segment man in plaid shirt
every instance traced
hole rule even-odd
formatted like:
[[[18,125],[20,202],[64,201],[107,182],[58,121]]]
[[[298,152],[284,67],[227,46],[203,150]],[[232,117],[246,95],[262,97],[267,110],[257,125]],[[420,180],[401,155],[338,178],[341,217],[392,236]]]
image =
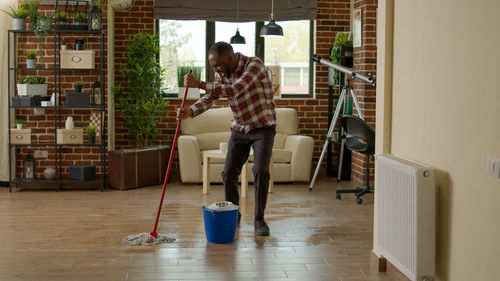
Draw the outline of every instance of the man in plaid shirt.
[[[225,188],[225,199],[239,206],[238,180],[242,167],[247,160],[252,146],[254,150],[254,165],[252,171],[254,176],[255,196],[255,214],[254,227],[256,235],[269,236],[269,228],[264,220],[264,212],[266,205],[270,178],[269,167],[274,140],[276,121],[275,105],[273,100],[272,81],[262,60],[256,57],[247,57],[239,53],[234,53],[230,44],[223,42],[216,42],[209,51],[209,62],[216,72],[215,83],[199,81],[191,74],[187,74],[184,78],[184,85],[188,87],[206,89],[206,94],[191,107],[178,109],[177,118],[181,120],[199,115],[210,108],[219,98],[227,98],[233,113],[233,118],[231,122],[231,135],[224,169],[222,176]],[[241,214],[237,217],[239,222]]]

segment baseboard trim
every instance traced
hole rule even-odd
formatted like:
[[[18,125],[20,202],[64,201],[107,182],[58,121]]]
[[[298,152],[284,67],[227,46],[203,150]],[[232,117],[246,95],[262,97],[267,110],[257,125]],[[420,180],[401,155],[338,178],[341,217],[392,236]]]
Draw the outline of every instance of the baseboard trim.
[[[374,253],[372,251],[372,253],[378,261],[378,271],[381,272],[387,272],[387,275],[395,281],[412,281],[408,278],[402,273],[393,265],[387,260],[382,256],[378,256]]]

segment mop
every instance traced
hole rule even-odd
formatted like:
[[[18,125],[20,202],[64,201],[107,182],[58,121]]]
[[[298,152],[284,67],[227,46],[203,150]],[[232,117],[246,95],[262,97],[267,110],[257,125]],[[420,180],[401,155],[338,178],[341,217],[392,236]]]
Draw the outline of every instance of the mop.
[[[165,243],[171,243],[175,241],[175,238],[170,238],[165,235],[161,235],[156,232],[164,198],[165,192],[171,169],[174,154],[180,128],[181,120],[178,120],[174,138],[169,159],[167,170],[164,180],[161,198],[159,204],[155,222],[153,231],[149,233],[144,232],[136,235],[130,235],[122,239],[122,242],[125,244],[134,246],[145,245],[157,245]],[[186,100],[188,91],[188,87],[186,87],[184,95],[181,106],[182,109],[185,105]],[[191,75],[192,70],[188,71]]]

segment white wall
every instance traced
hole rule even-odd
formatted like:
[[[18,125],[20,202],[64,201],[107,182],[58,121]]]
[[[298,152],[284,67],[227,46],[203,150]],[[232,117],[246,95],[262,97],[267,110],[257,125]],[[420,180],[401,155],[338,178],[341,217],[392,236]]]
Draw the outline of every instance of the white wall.
[[[391,152],[434,166],[437,170],[437,181],[440,191],[438,203],[437,266],[438,280],[463,281],[479,280],[489,281],[500,280],[500,180],[486,174],[487,155],[500,156],[500,0],[478,0],[474,1],[460,0],[420,0],[416,1],[398,0],[379,0],[394,3],[394,21],[384,21],[393,24],[392,125],[389,131]],[[387,93],[378,92],[377,97],[387,97]]]
[[[8,117],[9,111],[7,107],[8,101],[8,94],[7,87],[8,79],[7,66],[8,56],[7,39],[8,29],[12,28],[12,18],[3,12],[0,12],[0,90],[0,162],[0,181],[9,181],[9,167],[8,132],[9,125],[8,122]],[[0,9],[9,10],[9,5],[15,6],[17,1],[15,0],[2,0],[0,3]]]

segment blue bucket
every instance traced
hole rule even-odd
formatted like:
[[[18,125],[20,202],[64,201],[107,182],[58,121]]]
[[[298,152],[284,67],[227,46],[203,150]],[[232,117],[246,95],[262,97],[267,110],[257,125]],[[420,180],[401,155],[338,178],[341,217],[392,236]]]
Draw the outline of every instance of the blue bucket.
[[[205,231],[208,242],[218,244],[223,244],[230,243],[234,242],[236,231],[238,216],[239,207],[233,210],[212,210],[205,208],[203,205],[202,207],[204,219]]]

